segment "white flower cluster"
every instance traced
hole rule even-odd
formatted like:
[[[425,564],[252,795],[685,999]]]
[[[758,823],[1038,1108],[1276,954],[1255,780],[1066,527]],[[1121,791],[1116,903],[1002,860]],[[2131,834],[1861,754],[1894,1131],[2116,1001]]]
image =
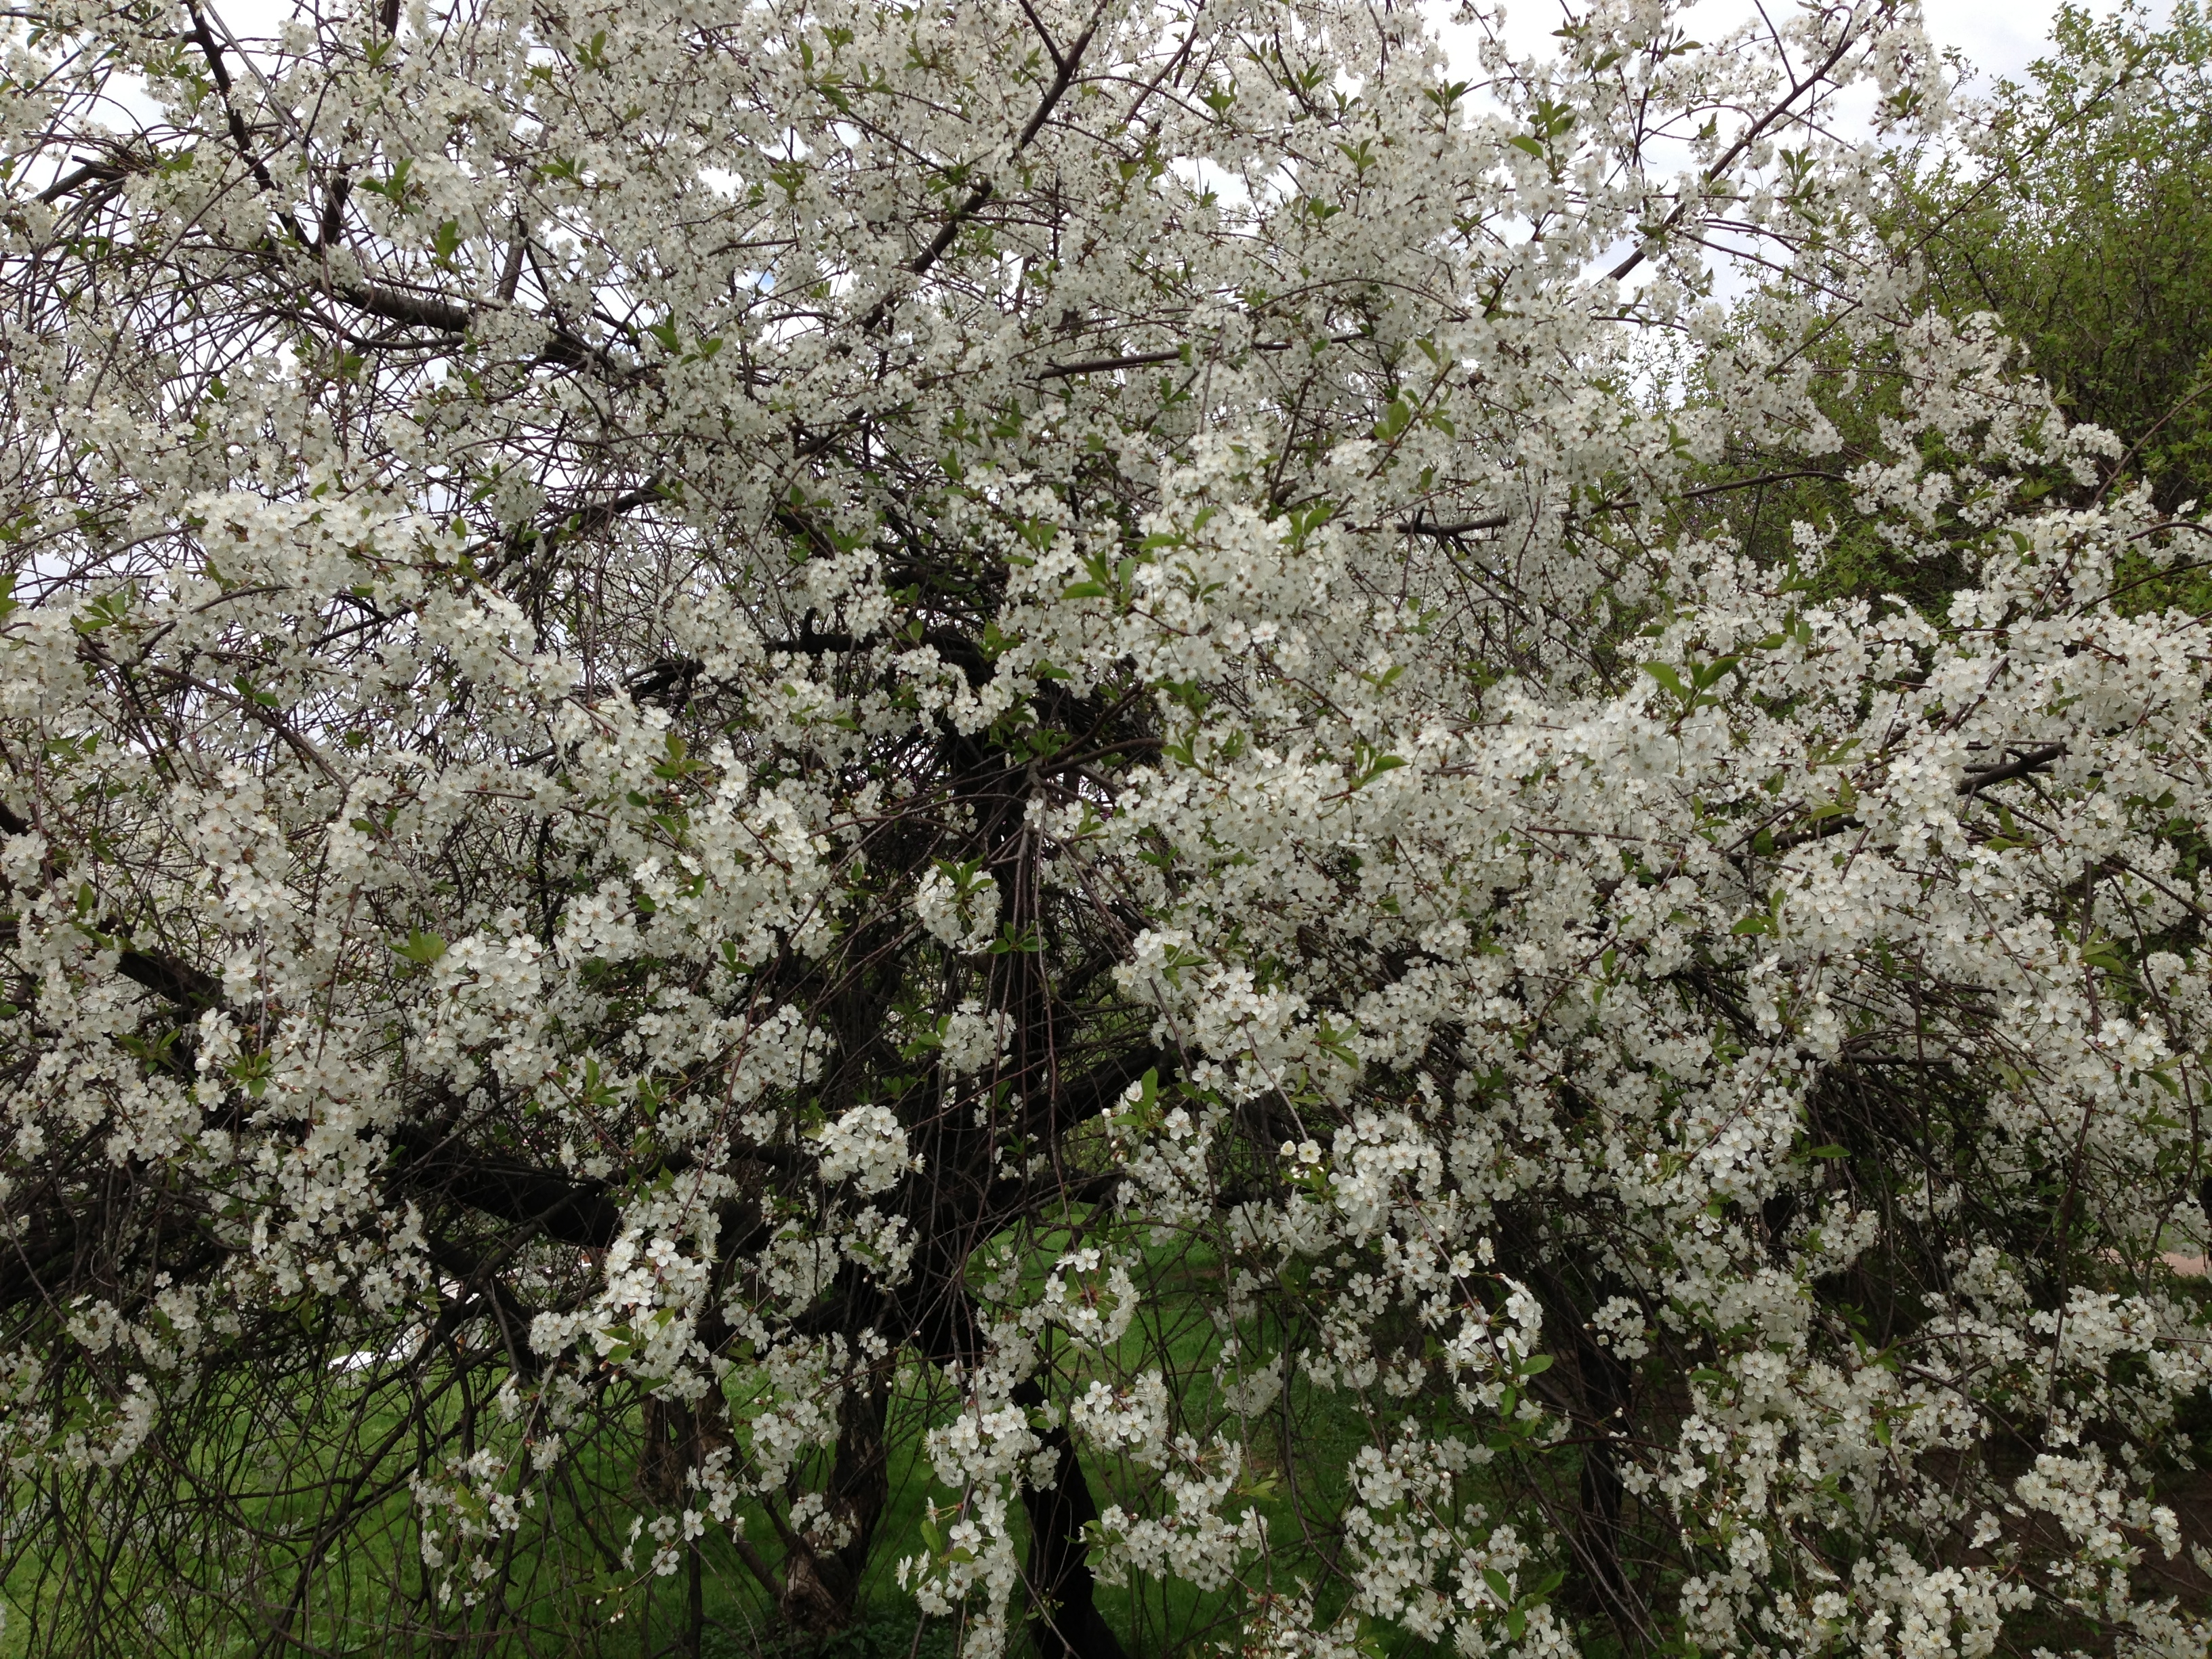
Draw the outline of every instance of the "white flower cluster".
[[[1068,1405],[1069,1426],[1102,1452],[1123,1454],[1139,1465],[1158,1469],[1167,1462],[1170,1416],[1169,1394],[1158,1370],[1151,1369],[1127,1387],[1117,1388],[1096,1379]]]
[[[923,1613],[944,1616],[965,1607],[972,1624],[962,1650],[986,1659],[998,1659],[1008,1640],[1005,1610],[1022,1571],[1014,1545],[1011,1511],[1016,1490],[1028,1475],[1040,1443],[1025,1412],[996,1391],[1003,1378],[986,1377],[986,1387],[971,1395],[950,1424],[928,1431],[926,1451],[939,1480],[958,1496],[942,1510],[932,1500],[931,1525],[938,1538],[925,1534],[926,1552],[900,1558],[896,1574],[902,1589],[911,1589]]]
[[[971,873],[948,870],[940,865],[927,869],[917,881],[912,905],[926,932],[958,954],[971,954],[989,945],[997,933],[998,890],[986,878],[978,878]]]
[[[1117,1504],[1107,1506],[1098,1519],[1103,1544],[1097,1569],[1103,1582],[1121,1583],[1132,1571],[1170,1577],[1215,1590],[1231,1582],[1267,1545],[1267,1522],[1256,1505],[1249,1505],[1233,1516],[1222,1512],[1241,1474],[1242,1453],[1234,1444],[1218,1438],[1203,1446],[1189,1435],[1176,1436],[1159,1488],[1168,1501],[1158,1516],[1133,1516]]]
[[[851,1109],[822,1130],[818,1137],[820,1179],[831,1185],[850,1181],[855,1190],[864,1194],[880,1194],[896,1183],[910,1165],[906,1133],[896,1113],[883,1106],[864,1105]]]
[[[512,1470],[499,1453],[487,1448],[448,1461],[434,1472],[417,1471],[410,1481],[420,1526],[419,1550],[422,1565],[436,1575],[438,1600],[474,1607],[483,1596],[485,1582],[495,1573],[494,1553],[504,1538],[520,1526],[523,1511],[535,1503],[535,1494],[526,1485],[511,1488]]]
[[[1060,1256],[1045,1279],[1036,1315],[1065,1330],[1072,1340],[1088,1347],[1106,1346],[1117,1341],[1127,1330],[1138,1306],[1138,1292],[1124,1262],[1105,1257],[1098,1249],[1086,1247]]]

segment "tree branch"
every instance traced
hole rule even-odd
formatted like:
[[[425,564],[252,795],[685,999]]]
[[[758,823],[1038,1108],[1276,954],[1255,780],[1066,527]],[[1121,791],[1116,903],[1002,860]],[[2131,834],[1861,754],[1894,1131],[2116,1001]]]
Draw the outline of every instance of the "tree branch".
[[[1954,785],[1954,793],[1962,797],[1972,797],[1981,790],[2003,781],[2042,773],[2069,752],[2067,744],[2057,741],[2014,751],[2014,758],[2007,762],[1964,767],[1965,776]],[[1855,814],[1844,814],[1826,819],[1811,828],[1772,838],[1770,848],[1776,854],[1865,826]]]
[[[1035,137],[1073,82],[1077,70],[1106,13],[1103,3],[1079,36],[1063,54],[1055,54],[1058,68],[1054,80],[1009,152],[1009,159],[1020,154]],[[930,242],[906,267],[914,276],[924,276],[950,246],[967,222],[994,198],[994,183],[988,178],[976,185],[947,220]],[[887,295],[878,300],[861,323],[862,333],[874,333],[887,315],[894,296]]]
[[[1699,193],[1720,177],[1773,123],[1781,118],[1804,92],[1820,82],[1856,41],[1858,35],[1847,27],[1832,52],[1818,68],[1802,80],[1794,82],[1786,95],[1750,127],[1703,174],[1699,182]],[[1618,283],[1632,272],[1646,258],[1650,250],[1680,221],[1696,198],[1686,196],[1656,228],[1639,243],[1638,246],[1607,274],[1607,280]]]
[[[1510,516],[1502,510],[1468,520],[1444,523],[1429,522],[1418,514],[1411,520],[1400,523],[1396,528],[1402,533],[1445,538],[1504,528],[1510,521]]]
[[[1964,769],[1966,775],[1955,787],[1960,796],[1971,796],[1984,788],[2002,781],[2044,772],[2069,752],[2067,744],[2057,741],[2014,751],[2014,759],[1990,765],[1970,765]]]

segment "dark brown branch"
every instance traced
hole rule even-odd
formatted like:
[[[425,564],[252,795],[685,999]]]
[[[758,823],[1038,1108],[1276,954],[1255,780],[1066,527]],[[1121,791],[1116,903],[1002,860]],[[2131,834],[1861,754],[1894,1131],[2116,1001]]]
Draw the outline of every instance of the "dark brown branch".
[[[447,301],[379,285],[340,283],[328,291],[349,305],[369,315],[411,328],[429,329],[454,342],[465,337],[480,312]],[[566,328],[556,325],[550,328],[550,337],[537,361],[571,368],[611,371],[612,365],[605,352]]]
[[[228,130],[237,152],[262,190],[273,197],[279,192],[272,175],[252,146],[251,133],[233,98],[233,82],[220,46],[216,42],[197,0],[187,0],[186,10],[193,26],[189,37],[200,49],[225,108]],[[304,243],[306,240],[288,213],[282,214],[295,240]]]
[[[125,169],[114,164],[87,161],[40,192],[36,198],[42,204],[51,204],[70,194],[82,185],[89,182],[112,183],[118,181],[125,176]]]
[[[1175,1075],[1178,1062],[1174,1054],[1148,1043],[1098,1065],[1082,1077],[1062,1086],[1053,1108],[1054,1127],[1060,1133],[1109,1109],[1130,1085],[1140,1080],[1148,1071],[1159,1073],[1164,1079]]]
[[[221,981],[217,978],[167,956],[126,947],[118,963],[118,971],[125,977],[189,1012],[219,1006],[222,1000]]]
[[[2015,751],[2013,760],[1986,765],[1970,765],[1963,769],[1966,775],[1954,787],[1955,793],[1969,798],[1985,787],[2004,781],[2043,772],[2068,753],[2068,745],[2059,741]],[[1829,818],[1810,828],[1772,838],[1770,849],[1776,854],[1864,827],[1863,821],[1851,813]]]
[[[1185,348],[1178,348],[1121,356],[1090,359],[1066,364],[1049,364],[1036,376],[1040,380],[1050,380],[1181,362]]]
[[[1971,765],[1964,769],[1966,775],[1956,787],[1956,793],[1967,797],[1996,783],[2043,772],[2068,753],[2068,746],[2060,741],[2014,750],[2014,757],[2008,762],[1984,766]]]
[[[432,1239],[425,1250],[434,1263],[461,1286],[463,1293],[441,1311],[428,1338],[426,1346],[439,1344],[477,1315],[479,1300],[500,1330],[502,1343],[517,1372],[533,1377],[543,1369],[544,1359],[531,1345],[528,1335],[537,1311],[518,1300],[499,1275],[514,1253],[513,1245],[483,1258],[477,1258],[444,1241]]]
[[[1761,475],[1756,477],[1717,483],[1684,492],[1676,499],[1681,501],[1695,500],[1740,489],[1754,488],[1804,478],[1816,478],[1839,482],[1843,481],[1843,475],[1822,469],[1807,468]]]
[[[125,977],[188,1011],[216,1006],[222,1003],[221,980],[166,954],[144,951],[125,943],[121,951],[118,969]],[[33,825],[0,801],[0,832],[11,836],[31,834]],[[15,936],[15,923],[9,922],[0,935],[0,943],[13,945]]]
[[[586,1249],[605,1249],[619,1235],[622,1212],[602,1181],[575,1180],[565,1173],[491,1159],[474,1159],[436,1152],[407,1164],[402,1173],[404,1183],[410,1189],[441,1195],[474,1210],[520,1226],[538,1228],[553,1240]]]
[[[324,291],[370,315],[414,328],[430,328],[454,341],[465,337],[477,313],[451,302],[374,284],[325,282]],[[226,108],[228,130],[236,150],[259,186],[272,197],[278,193],[275,179],[252,145],[251,132],[232,99],[233,84],[222,50],[197,3],[188,0],[187,9],[194,26],[190,37],[199,47]],[[562,325],[553,325],[550,338],[538,361],[579,368],[592,368],[605,373],[611,366],[605,354]],[[277,216],[295,246],[319,258],[325,252],[324,242],[309,239],[289,210],[279,208]]]
[[[467,309],[436,298],[392,289],[361,284],[341,284],[331,290],[350,306],[370,315],[416,328],[428,328],[457,337],[465,335],[474,317]]]
[[[1800,846],[1811,844],[1864,826],[1855,815],[1843,814],[1826,819],[1807,829],[1772,837],[1770,842],[1771,851],[1778,855]]]
[[[1510,516],[1502,510],[1465,520],[1441,523],[1426,520],[1418,514],[1413,520],[1398,524],[1397,528],[1402,533],[1445,538],[1504,528],[1510,521]]]
[[[1151,352],[1084,360],[1066,364],[1048,364],[1036,378],[1042,380],[1165,364],[1182,361],[1187,347],[1178,347]],[[1303,342],[1289,341],[1253,342],[1248,349],[1255,352],[1273,353],[1286,351]],[[1347,344],[1368,337],[1361,333],[1349,333],[1328,337],[1329,344]]]

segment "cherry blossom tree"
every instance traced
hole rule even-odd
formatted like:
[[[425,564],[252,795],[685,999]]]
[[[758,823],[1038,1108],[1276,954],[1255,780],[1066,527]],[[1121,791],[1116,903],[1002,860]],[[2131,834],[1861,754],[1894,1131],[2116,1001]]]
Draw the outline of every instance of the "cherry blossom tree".
[[[249,43],[199,0],[35,3],[8,24],[0,513],[12,581],[0,626],[0,1409],[15,1572],[45,1651],[599,1650],[637,1616],[695,1653],[725,1565],[798,1629],[835,1631],[892,1585],[976,1655],[1108,1659],[1205,1639],[1249,1653],[2204,1651],[2204,1554],[2170,1504],[2209,1371],[2200,1297],[2172,1263],[2204,1252],[2206,640],[2179,586],[2206,532],[2116,483],[2118,446],[2062,416],[1988,319],[1945,322],[1882,228],[1894,154],[1976,143],[1909,9],[1832,4],[1699,44],[1664,0],[1595,0],[1532,58],[1477,9],[1449,55],[1416,11],[1323,0],[338,4]],[[1922,604],[1838,581],[1839,547],[1944,575]],[[1744,492],[1825,478],[1826,510],[1752,539]]]

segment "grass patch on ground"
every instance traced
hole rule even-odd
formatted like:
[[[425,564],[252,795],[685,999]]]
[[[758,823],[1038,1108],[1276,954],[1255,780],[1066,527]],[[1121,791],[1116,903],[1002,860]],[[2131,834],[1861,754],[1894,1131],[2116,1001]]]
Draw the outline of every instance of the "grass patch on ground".
[[[229,1405],[211,1391],[174,1437],[191,1455],[120,1468],[48,1533],[68,1540],[58,1553],[18,1553],[1,1583],[0,1659],[58,1659],[99,1651],[138,1659],[228,1659],[266,1654],[572,1656],[578,1659],[682,1653],[693,1593],[689,1560],[672,1577],[649,1575],[650,1540],[622,1566],[631,1516],[641,1512],[637,1403],[564,1455],[496,1556],[495,1594],[474,1607],[439,1603],[409,1480],[430,1447],[461,1451],[498,1437],[483,1378],[421,1411],[413,1390],[430,1384],[404,1365],[334,1385],[319,1358],[302,1364],[295,1395],[247,1382]],[[1276,1594],[1310,1586],[1324,1618],[1341,1609],[1350,1592],[1337,1567],[1347,1463],[1377,1432],[1350,1397],[1322,1390],[1297,1372],[1249,1423],[1231,1412],[1219,1370],[1229,1332],[1214,1321],[1231,1267],[1204,1243],[1168,1238],[1129,1263],[1144,1291],[1128,1329],[1103,1352],[1049,1336],[1043,1351],[1046,1395],[1060,1407],[1095,1380],[1121,1381],[1151,1368],[1162,1372],[1182,1431],[1203,1448],[1223,1431],[1244,1443],[1245,1465],[1229,1512],[1255,1504],[1268,1522],[1260,1580]],[[956,1496],[936,1486],[925,1437],[960,1407],[958,1395],[937,1368],[910,1360],[896,1375],[887,1425],[889,1491],[850,1629],[825,1643],[781,1628],[772,1596],[718,1528],[696,1546],[703,1659],[951,1659],[957,1621],[924,1619],[894,1577],[898,1559],[919,1549],[926,1506]],[[1175,1659],[1225,1641],[1243,1615],[1243,1592],[1133,1576],[1127,1585],[1099,1587],[1099,1609],[1139,1659]],[[1158,1516],[1165,1503],[1161,1471],[1085,1453],[1085,1468],[1099,1507]],[[1079,1225],[1007,1239],[1026,1296],[1083,1231]],[[109,1572],[126,1619],[97,1638],[72,1627],[98,1573]],[[1302,1334],[1269,1319],[1235,1333],[1248,1348],[1295,1352]],[[756,1504],[740,1516],[744,1537],[772,1561],[782,1554],[771,1518]],[[733,1425],[757,1412],[757,1386],[740,1366],[725,1389]],[[329,1534],[338,1498],[366,1493],[337,1536]],[[270,1634],[289,1607],[289,1639]],[[809,1480],[818,1486],[827,1454],[817,1454]],[[1026,1558],[1017,1504],[1015,1548]]]

